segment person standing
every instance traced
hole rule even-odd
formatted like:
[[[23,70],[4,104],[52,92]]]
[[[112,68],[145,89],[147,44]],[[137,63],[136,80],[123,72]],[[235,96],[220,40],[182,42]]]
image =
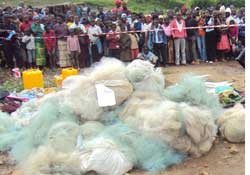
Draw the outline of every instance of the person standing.
[[[63,18],[60,16],[59,15],[56,19],[57,21],[53,28],[55,32],[57,39],[57,47],[56,52],[58,64],[61,67],[67,67],[71,65],[70,57],[68,56],[67,47],[67,41],[66,43],[68,32],[68,27],[64,21],[63,23]]]
[[[128,33],[125,32],[125,26],[122,25],[120,28],[121,28],[121,32],[123,32],[125,33],[121,33],[120,36],[120,41],[119,39],[121,48],[120,51],[120,59],[125,62],[133,60],[131,58],[130,48],[131,46],[131,39]]]
[[[228,27],[228,35],[230,43],[231,49],[231,54],[230,52],[229,57],[233,59],[234,58],[233,51],[236,46],[236,43],[238,43],[239,31],[238,27],[239,26],[235,25],[235,21],[233,20],[231,20],[230,23],[230,25],[234,25],[236,26],[232,26]]]
[[[54,30],[51,29],[47,26],[45,26],[45,33],[44,31],[42,35],[44,43],[46,50],[49,60],[49,66],[51,67],[52,71],[55,71],[56,65],[56,40],[57,42],[56,36]]]
[[[44,27],[43,23],[42,25],[38,16],[34,16],[36,17],[33,17],[33,24],[31,25],[31,29],[34,34],[36,38],[35,40],[36,52],[36,65],[40,67],[41,68],[46,65],[45,51],[44,42],[43,44],[42,34],[44,31]]]
[[[85,34],[87,33],[86,30],[86,29],[84,25],[80,23],[80,19],[79,16],[75,16],[74,18],[74,22],[69,26],[69,29],[75,29],[83,31],[81,32]]]
[[[205,24],[205,12],[200,12],[202,13],[199,19],[198,20],[198,27],[199,27],[201,28],[198,28],[197,37],[197,44],[200,57],[200,59],[202,62],[206,62],[207,60],[206,48],[205,39],[205,34],[206,34],[203,28],[202,28]]]
[[[14,60],[15,55],[17,55],[16,52],[15,47],[16,49],[16,38],[13,37],[15,34],[17,30],[15,25],[11,22],[11,16],[7,15],[4,15],[3,18],[3,24],[1,24],[0,28],[5,31],[2,31],[1,33],[1,37],[5,38],[2,40],[4,56],[5,56],[7,66],[11,69],[15,67]]]
[[[102,35],[102,31],[101,29],[92,18],[90,21],[90,27],[88,29],[88,34],[90,41],[89,51],[90,55],[90,63],[92,64],[94,62],[99,61],[100,58],[103,52],[103,47],[100,38],[101,33]]]
[[[217,37],[217,33],[214,28],[215,21],[214,17],[213,12],[210,8],[208,11],[210,13],[206,16],[205,21],[205,25],[209,28],[206,28],[205,33],[206,31],[205,37],[205,41],[207,57],[207,60],[210,61],[214,62],[216,59],[216,54]]]
[[[79,55],[81,51],[80,49],[80,45],[79,42],[78,37],[75,33],[74,29],[70,29],[70,34],[67,38],[67,49],[69,53],[71,58],[72,64],[75,68],[80,69],[79,62]]]
[[[31,68],[35,68],[36,64],[35,66],[35,38],[31,31],[26,31],[24,36],[22,37],[22,41],[26,46],[28,58],[27,62],[28,64],[28,66],[26,67]]]
[[[159,22],[159,19],[157,18],[155,18],[152,25],[151,30],[149,33],[148,44],[148,48],[153,50],[153,53],[159,58],[156,64],[156,66],[160,66],[161,63],[164,66],[166,66],[166,50],[167,38],[164,32],[162,27]]]
[[[29,20],[29,16],[24,16],[23,21],[20,25],[19,29],[21,33],[22,32],[25,32],[30,30],[31,28],[31,22]]]
[[[137,58],[139,53],[139,44],[138,46],[139,39],[139,35],[138,37],[137,33],[133,32],[131,33],[129,33],[129,34],[131,41],[131,47],[130,45],[131,53],[131,58],[132,60]]]
[[[187,46],[186,45],[187,62],[194,64],[199,64],[197,51],[196,47],[197,47],[196,43],[196,39],[197,31],[196,29],[188,29],[187,32],[187,38],[186,42]],[[192,11],[187,11],[186,13],[187,17],[185,21],[186,23],[186,27],[197,27],[197,20],[196,22],[194,15],[190,12]]]
[[[111,29],[106,36],[107,41],[109,42],[108,44],[109,52],[108,50],[109,54],[110,57],[114,57],[119,59],[120,57],[120,41],[119,43],[120,38],[120,34],[116,32],[116,27],[117,27],[115,23],[114,22],[111,26]]]
[[[184,65],[186,65],[186,55],[185,51],[186,47],[186,41],[187,33],[185,27],[186,27],[185,22],[182,18],[180,11],[179,13],[178,11],[176,15],[176,19],[173,20],[171,24],[171,28],[173,39],[174,37],[175,53],[175,63],[178,67],[180,64],[180,51],[182,56],[181,63]]]

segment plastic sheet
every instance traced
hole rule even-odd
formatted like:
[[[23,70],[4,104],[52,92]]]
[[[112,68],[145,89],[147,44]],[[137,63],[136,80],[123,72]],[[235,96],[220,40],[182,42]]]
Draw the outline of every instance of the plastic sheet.
[[[242,105],[241,104],[237,104],[232,108],[227,110],[218,118],[217,123],[220,132],[222,136],[223,137],[228,140],[228,141],[237,143],[244,142],[245,140],[245,111]]]
[[[88,172],[92,170],[102,175],[122,175],[124,174],[133,168],[133,165],[126,157],[117,147],[115,143],[108,139],[96,138],[98,139],[96,139],[89,141],[92,143],[87,143],[85,151],[84,151],[80,154],[81,164],[81,169],[84,173]]]
[[[212,111],[214,118],[217,118],[220,114],[222,112],[222,108],[220,103],[218,97],[213,94],[208,93],[203,79],[193,75],[189,74],[185,75],[183,75],[183,76],[177,85],[171,86],[167,88],[164,92],[164,94],[167,98],[169,100],[177,102],[185,102],[191,105],[198,106],[206,109]]]

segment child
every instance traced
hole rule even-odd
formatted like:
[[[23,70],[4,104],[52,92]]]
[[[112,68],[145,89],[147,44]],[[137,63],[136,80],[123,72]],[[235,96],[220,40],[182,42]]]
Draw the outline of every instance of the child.
[[[217,43],[217,49],[220,53],[220,55],[222,59],[222,61],[225,61],[225,53],[231,52],[230,51],[230,45],[228,37],[228,29],[225,27],[223,27],[219,29],[220,35],[219,34],[219,39]],[[223,20],[222,24],[226,23]]]
[[[23,35],[22,41],[26,46],[28,57],[28,68],[34,68],[35,66],[35,38],[32,32],[30,31],[26,31],[24,37]]]
[[[116,26],[117,28],[116,24],[113,23],[111,27],[111,31],[106,35],[106,38],[109,43],[109,56],[112,57],[119,58],[120,56],[120,34],[116,33]]]
[[[44,31],[42,35],[44,43],[47,53],[47,54],[49,58],[49,63],[52,70],[53,71],[55,71],[56,65],[56,36],[54,30],[52,30],[47,26],[45,26],[45,33]]]
[[[79,42],[78,37],[75,33],[74,29],[71,29],[69,30],[70,36],[68,36],[67,41],[67,49],[70,54],[70,55],[72,62],[73,66],[78,69],[80,69],[79,64],[79,54],[81,53],[80,48],[80,46]]]
[[[131,58],[133,59],[137,58],[137,57],[139,53],[139,48],[138,44],[139,38],[137,34],[135,33],[131,33],[129,34],[131,41],[131,48],[130,46],[131,50]]]
[[[129,34],[125,32],[125,27],[123,24],[121,27],[121,31],[126,33],[121,33],[120,36],[120,47],[121,45],[120,54],[120,59],[125,62],[130,61],[131,61],[131,53],[130,55],[131,41],[130,36]]]

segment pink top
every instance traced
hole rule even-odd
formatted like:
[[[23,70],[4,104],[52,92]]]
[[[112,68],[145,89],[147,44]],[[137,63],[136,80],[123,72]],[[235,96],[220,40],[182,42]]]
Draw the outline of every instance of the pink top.
[[[175,38],[185,38],[187,37],[185,22],[184,20],[181,20],[181,24],[179,24],[178,26],[177,21],[176,19],[172,21],[170,25],[171,27],[171,33],[174,39]]]
[[[78,51],[80,54],[80,46],[78,38],[79,37],[75,35],[72,37],[73,36],[68,36],[67,41],[67,49],[69,52],[74,51]]]
[[[238,31],[238,26],[231,26],[233,27],[229,27],[228,30],[228,34],[230,38],[235,37],[235,39],[238,39],[239,29]]]
[[[163,24],[162,27],[166,36],[171,36],[171,29],[170,25],[166,26]]]

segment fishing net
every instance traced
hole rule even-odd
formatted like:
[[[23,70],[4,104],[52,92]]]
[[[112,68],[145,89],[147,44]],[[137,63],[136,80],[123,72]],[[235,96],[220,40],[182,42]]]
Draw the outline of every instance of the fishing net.
[[[48,142],[51,147],[60,152],[68,153],[69,152],[73,152],[75,149],[77,145],[77,139],[80,134],[80,128],[78,124],[71,122],[61,122],[52,126],[50,130],[49,129],[48,137],[49,141]]]
[[[80,165],[80,161],[78,157],[73,154],[68,154],[60,152],[58,152],[50,147],[48,146],[41,146],[28,157],[28,159],[23,162],[19,165],[24,175],[81,175]]]
[[[218,97],[213,94],[208,93],[203,79],[193,75],[187,74],[189,75],[184,75],[178,83],[177,85],[171,86],[167,88],[164,92],[164,94],[167,98],[169,100],[177,102],[183,102],[187,103],[191,105],[198,106],[209,110],[212,111],[214,117],[217,118],[220,113],[221,113],[222,109],[221,105],[219,101]]]
[[[10,118],[10,115],[6,113],[4,113],[0,111],[0,134],[2,134],[10,132],[16,129],[15,125],[16,127],[16,125],[12,118]]]
[[[67,89],[65,92],[66,100],[67,104],[73,108],[77,115],[80,115],[80,120],[83,124],[85,121],[100,120],[100,117],[103,112],[103,108],[100,107],[99,108],[95,84],[101,84],[113,90],[115,94],[116,101],[116,105],[120,105],[122,103],[132,94],[133,90],[133,86],[130,84],[125,75],[125,68],[124,64],[120,61],[116,59],[110,58],[102,58],[101,61],[95,64],[90,68],[82,75],[67,78],[63,83],[63,88]]]
[[[212,117],[211,113],[209,111],[200,109],[183,103],[179,104],[174,102],[169,101],[160,99],[160,97],[156,96],[153,98],[148,98],[148,93],[139,93],[139,95],[136,94],[135,93],[125,105],[124,110],[118,115],[122,120],[129,125],[137,128],[145,134],[154,137],[158,138],[168,144],[172,147],[180,151],[191,154],[193,156],[198,157],[208,152],[210,149],[216,136],[217,128]]]
[[[123,153],[130,162],[132,162],[135,167],[139,168],[153,172],[159,171],[173,164],[180,163],[183,159],[185,155],[178,153],[166,144],[155,138],[147,137],[142,133],[129,127],[126,125],[119,122],[115,124],[107,127],[98,137],[107,139],[114,143],[119,150]]]
[[[107,80],[126,80],[125,71],[125,67],[124,63],[119,60],[114,58],[104,57],[100,60],[100,62],[95,63],[91,68],[85,71],[85,74],[89,76],[96,81]]]
[[[75,122],[77,121],[76,117],[71,109],[66,105],[62,102],[59,97],[55,95],[47,98],[43,102],[39,108],[37,115],[34,119],[31,124],[17,132],[18,131],[7,133],[9,134],[0,137],[4,137],[5,141],[1,140],[1,144],[5,144],[1,148],[4,150],[11,148],[11,152],[10,153],[17,161],[21,161],[28,157],[29,154],[40,145],[47,143],[47,135],[49,130],[55,123],[63,121],[71,121]]]
[[[84,139],[88,140],[97,136],[100,132],[104,130],[105,126],[101,123],[96,121],[89,121],[80,126],[81,132],[82,137],[83,135],[83,139]]]
[[[228,141],[237,143],[244,142],[245,140],[245,111],[244,107],[241,104],[237,104],[232,108],[225,111],[217,120],[217,124],[219,128],[219,130],[222,136],[223,137],[228,140]]]
[[[148,91],[162,92],[165,86],[165,78],[161,71],[161,69],[156,69],[155,70],[154,65],[147,61],[139,60],[135,60],[129,64],[126,68],[126,75],[129,80],[133,85],[135,90]]]
[[[171,165],[180,163],[189,154],[193,156],[201,156],[209,151],[216,136],[217,128],[214,122],[221,109],[218,98],[208,93],[202,79],[189,75],[185,76],[179,84],[165,89],[165,78],[160,69],[155,69],[153,65],[147,61],[135,60],[126,66],[119,60],[112,58],[103,58],[100,62],[96,63],[90,68],[84,71],[82,75],[69,77],[63,81],[63,90],[53,94],[47,95],[40,99],[23,104],[19,110],[12,114],[12,118],[4,113],[0,113],[0,151],[10,151],[10,155],[17,160],[25,175],[78,175],[93,172],[103,175],[122,175],[134,167],[149,171],[153,173],[163,170]],[[101,108],[98,104],[96,84],[101,84],[113,90],[116,101],[116,105]],[[229,133],[230,137],[235,138],[231,131],[236,132],[236,127],[229,131],[224,125],[230,120],[225,119],[220,125],[221,131],[225,136]]]
[[[81,123],[85,123],[83,122],[93,120],[98,120],[102,114],[103,110],[102,108],[98,106],[98,103],[96,95],[96,90],[94,81],[91,78],[83,77],[77,81],[73,87],[65,90],[65,103],[73,108],[74,111],[80,118]]]

